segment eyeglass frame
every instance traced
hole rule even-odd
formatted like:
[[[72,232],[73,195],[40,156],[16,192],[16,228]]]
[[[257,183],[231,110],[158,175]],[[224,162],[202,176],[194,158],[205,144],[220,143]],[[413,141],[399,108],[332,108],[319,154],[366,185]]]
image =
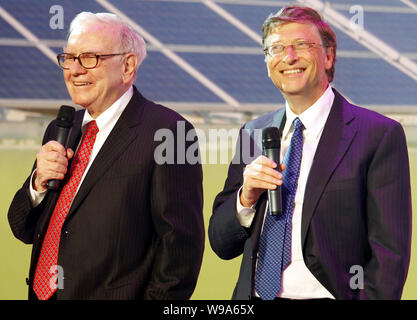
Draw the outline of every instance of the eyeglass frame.
[[[299,40],[295,42],[287,45],[279,44],[274,44],[268,47],[263,49],[265,55],[269,55],[271,57],[278,56],[282,56],[285,52],[288,47],[292,47],[294,51],[298,52],[307,50],[317,46],[321,47],[325,47],[321,44],[304,40]],[[276,46],[280,46],[283,48],[282,49],[279,53],[274,55],[271,53],[271,49]],[[308,44],[308,48],[298,49],[294,46],[298,44]]]
[[[57,58],[58,64],[61,68],[65,70],[69,70],[71,68],[69,67],[65,68],[60,62],[60,57],[67,55],[69,55],[73,57],[73,62],[74,64],[77,59],[80,66],[81,66],[86,69],[92,69],[96,68],[98,64],[100,59],[103,57],[110,57],[127,54],[128,52],[123,53],[105,54],[98,54],[90,52],[83,52],[85,53],[81,53],[77,56],[74,55],[69,53],[61,53],[57,55]],[[81,61],[80,55],[81,56],[86,54],[90,54],[91,56],[95,56],[96,60],[96,64],[92,67],[85,67]]]

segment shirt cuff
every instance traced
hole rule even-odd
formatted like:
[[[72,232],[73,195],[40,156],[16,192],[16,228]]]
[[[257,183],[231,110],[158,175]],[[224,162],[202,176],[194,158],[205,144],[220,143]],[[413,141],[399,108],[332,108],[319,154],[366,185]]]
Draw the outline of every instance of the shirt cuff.
[[[31,202],[33,207],[35,207],[39,205],[44,198],[47,192],[47,191],[40,192],[36,191],[33,187],[33,178],[34,174],[36,171],[36,169],[35,169],[32,174],[30,179],[29,188],[29,193]]]
[[[245,207],[243,206],[240,201],[240,197],[241,191],[243,186],[238,190],[237,195],[236,204],[237,218],[241,226],[248,228],[250,227],[256,212],[255,205],[256,207],[257,202],[250,207],[251,208]]]

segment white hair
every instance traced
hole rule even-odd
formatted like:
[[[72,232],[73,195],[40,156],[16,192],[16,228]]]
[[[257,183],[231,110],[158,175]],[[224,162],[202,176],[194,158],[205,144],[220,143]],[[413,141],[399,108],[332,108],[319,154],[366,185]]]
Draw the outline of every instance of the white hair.
[[[128,24],[115,14],[107,13],[101,13],[81,12],[73,19],[70,25],[68,36],[68,39],[72,33],[89,25],[98,24],[98,23],[113,26],[116,30],[119,29],[120,35],[120,41],[121,49],[125,52],[132,52],[137,56],[138,62],[138,67],[139,67],[147,55],[145,42],[143,38],[128,25]]]

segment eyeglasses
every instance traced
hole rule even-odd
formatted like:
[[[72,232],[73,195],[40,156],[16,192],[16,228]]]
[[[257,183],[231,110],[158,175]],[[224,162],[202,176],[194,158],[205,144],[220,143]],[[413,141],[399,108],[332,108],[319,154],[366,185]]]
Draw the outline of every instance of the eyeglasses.
[[[68,70],[75,61],[78,60],[79,64],[86,69],[92,69],[96,67],[100,59],[104,57],[110,57],[127,54],[126,53],[108,54],[100,54],[90,53],[82,53],[77,56],[73,55],[74,54],[62,53],[57,55],[58,65],[63,69]]]
[[[269,54],[272,57],[278,56],[282,56],[285,52],[286,48],[291,47],[297,52],[301,52],[309,49],[313,47],[322,46],[321,44],[305,41],[299,41],[292,44],[287,45],[279,44],[275,44],[269,47],[264,49],[264,51],[265,55]]]

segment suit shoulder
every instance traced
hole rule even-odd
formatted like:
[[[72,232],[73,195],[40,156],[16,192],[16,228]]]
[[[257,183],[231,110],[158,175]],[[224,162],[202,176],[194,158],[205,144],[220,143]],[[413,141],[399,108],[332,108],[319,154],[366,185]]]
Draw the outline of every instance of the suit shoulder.
[[[244,128],[247,129],[260,129],[265,128],[269,124],[275,120],[273,119],[281,118],[285,112],[285,108],[283,108],[276,111],[273,111],[262,115],[256,118],[245,123]]]
[[[145,107],[146,105],[145,111],[152,120],[153,121],[163,127],[175,126],[178,121],[183,121],[188,123],[188,121],[180,114],[172,109],[171,109],[160,104],[154,102],[145,98]]]
[[[361,123],[367,126],[377,128],[386,128],[401,127],[401,124],[397,121],[382,114],[372,110],[362,107],[354,105],[351,105],[352,111],[355,116],[359,121]]]
[[[401,124],[397,121],[375,111],[360,107],[352,105],[352,113],[354,116],[354,126],[360,131],[358,131],[363,139],[368,139],[371,141],[382,141],[388,137],[392,137],[394,139],[399,143],[400,142],[406,141],[405,133],[404,129]]]
[[[385,130],[388,128],[401,127],[400,123],[382,114],[364,107],[358,106],[353,104],[349,101],[343,95],[333,88],[333,92],[335,93],[335,99],[334,104],[343,108],[344,120],[350,122],[353,118],[355,123],[361,127],[371,129],[377,129],[379,128]]]

